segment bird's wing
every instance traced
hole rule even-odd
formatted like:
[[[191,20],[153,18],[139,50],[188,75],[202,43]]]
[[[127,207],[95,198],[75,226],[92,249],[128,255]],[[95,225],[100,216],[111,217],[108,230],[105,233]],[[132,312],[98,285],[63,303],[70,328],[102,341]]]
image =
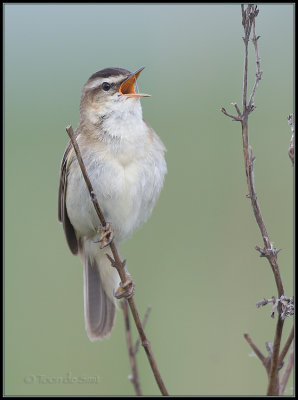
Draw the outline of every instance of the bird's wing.
[[[148,133],[151,139],[151,140],[155,141],[155,142],[158,146],[161,151],[166,152],[166,148],[164,144],[160,138],[151,126],[143,119],[143,121],[146,125],[148,130]]]
[[[76,236],[75,231],[70,221],[67,213],[66,204],[67,177],[68,173],[68,163],[69,157],[74,150],[72,146],[71,141],[69,141],[63,156],[61,164],[60,173],[60,180],[58,196],[58,219],[63,225],[65,235],[70,249],[72,253],[76,255],[78,252],[78,241]]]

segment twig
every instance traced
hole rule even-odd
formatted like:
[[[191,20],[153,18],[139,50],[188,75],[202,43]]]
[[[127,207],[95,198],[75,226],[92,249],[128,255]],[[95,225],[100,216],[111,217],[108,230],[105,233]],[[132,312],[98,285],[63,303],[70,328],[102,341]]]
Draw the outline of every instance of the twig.
[[[256,304],[257,308],[263,307],[264,306],[268,304],[269,303],[274,303],[276,302],[276,298],[274,296],[270,299],[265,299],[265,298],[257,303]]]
[[[293,167],[294,165],[294,149],[295,135],[295,131],[293,118],[293,114],[290,114],[288,117],[288,123],[291,129],[292,133],[291,139],[290,141],[290,145],[288,151],[289,156],[292,162]]]
[[[251,146],[249,145],[248,126],[248,118],[250,113],[255,109],[254,102],[255,93],[262,76],[262,72],[260,68],[260,59],[258,47],[258,40],[261,36],[256,36],[255,29],[255,19],[259,12],[256,5],[250,4],[245,8],[243,4],[241,5],[242,15],[242,23],[244,31],[244,35],[243,39],[245,48],[243,85],[242,111],[240,115],[236,106],[238,117],[233,116],[227,112],[223,107],[222,110],[223,113],[234,120],[240,120],[242,128],[242,134],[244,161],[248,189],[248,193],[247,197],[250,198],[252,207],[256,221],[260,230],[264,244],[264,248],[256,246],[256,250],[260,252],[260,257],[266,257],[271,267],[276,283],[279,301],[284,295],[284,290],[280,273],[277,261],[277,255],[280,250],[275,248],[270,240],[261,212],[254,186],[254,175],[253,170],[255,158],[253,154]],[[267,360],[258,349],[247,334],[245,337],[264,365],[269,377],[269,381],[267,395],[279,395],[279,389],[278,375],[279,365],[279,354],[280,344],[285,315],[281,316],[283,303],[280,301],[274,304],[273,313],[276,305],[279,313],[274,339],[272,355],[269,355],[270,366],[264,364],[264,359]],[[248,45],[252,29],[253,30],[252,41],[254,45],[256,60],[256,79],[248,103],[247,102],[248,62]]]
[[[168,393],[161,376],[151,349],[150,343],[145,334],[133,297],[127,299],[143,346],[145,351],[155,378],[160,390],[163,395],[168,395]],[[86,170],[73,130],[71,125],[67,125],[66,129],[76,153],[77,158],[92,201],[100,221],[103,227],[106,227],[106,222],[100,208],[94,191]],[[125,260],[122,260],[113,239],[109,245],[113,255],[114,259],[112,257],[108,257],[111,262],[112,267],[116,268],[122,283],[126,283],[131,278],[125,266]]]
[[[151,310],[151,306],[148,306],[143,319],[142,324],[144,330]],[[138,336],[138,337],[135,344],[133,351],[134,354],[136,354],[138,350],[140,343],[140,336]]]
[[[269,377],[269,382],[267,390],[267,395],[269,396],[278,395],[279,393],[279,377],[278,373],[279,369],[279,362],[278,364],[280,345],[281,339],[284,322],[284,320],[279,316],[277,322],[274,340],[273,345],[273,350],[271,362],[271,367]]]
[[[136,362],[135,353],[132,346],[132,340],[130,327],[129,314],[127,302],[124,298],[121,302],[121,304],[123,311],[125,327],[127,345],[128,349],[130,363],[131,367],[132,375],[131,379],[130,379],[134,387],[137,396],[142,396],[139,379],[137,367]]]
[[[270,358],[265,357],[254,342],[253,341],[248,333],[246,333],[245,332],[244,337],[247,341],[253,350],[256,355],[260,360],[264,366],[266,370],[268,375],[269,375],[270,369]]]
[[[293,344],[292,344],[288,359],[286,364],[284,372],[280,380],[279,395],[283,395],[288,381],[290,375],[293,367],[294,361],[294,348]]]
[[[129,312],[126,300],[124,298],[121,302],[121,304],[123,311],[125,325],[126,337],[127,344],[132,373],[130,379],[135,389],[136,395],[141,396],[142,394],[139,380],[137,367],[136,362],[136,355],[139,348],[140,343],[140,339],[139,335],[133,348],[132,341],[131,331],[130,327]],[[143,319],[142,324],[144,330],[151,310],[151,306],[148,306]]]
[[[248,106],[248,109],[251,111],[255,108],[254,103],[254,99],[255,93],[262,76],[262,72],[260,68],[260,60],[257,42],[259,40],[260,36],[256,36],[255,29],[255,19],[259,12],[256,8],[255,15],[252,22],[253,26],[253,36],[252,40],[254,45],[256,57],[257,70],[256,75],[256,79],[250,98]]]
[[[278,363],[281,367],[283,363],[283,361],[294,338],[294,327],[292,327],[292,328],[289,335],[287,340],[284,346],[284,347],[280,353],[280,354],[279,358]]]
[[[240,117],[239,115],[238,117],[228,113],[225,108],[222,107],[221,109],[221,113],[222,111],[226,116],[230,117],[233,121],[241,121],[242,119],[241,115]]]
[[[273,303],[273,306],[271,312],[271,317],[274,318],[274,316],[275,312],[279,305],[280,303],[280,314],[282,319],[284,319],[294,314],[294,298],[292,297],[281,296],[278,300],[273,295],[271,299],[264,299],[255,304],[259,308],[268,304],[269,303]]]

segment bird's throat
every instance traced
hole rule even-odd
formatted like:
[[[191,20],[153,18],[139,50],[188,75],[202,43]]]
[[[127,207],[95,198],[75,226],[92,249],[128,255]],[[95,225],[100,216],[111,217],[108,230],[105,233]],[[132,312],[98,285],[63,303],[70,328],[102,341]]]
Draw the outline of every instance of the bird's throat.
[[[110,109],[103,115],[99,119],[100,122],[98,126],[99,131],[98,133],[102,136],[107,136],[114,139],[113,140],[117,137],[119,141],[129,141],[129,142],[137,140],[142,136],[146,128],[142,116],[142,110],[141,105],[139,100],[133,99],[125,99],[125,101],[118,105]]]

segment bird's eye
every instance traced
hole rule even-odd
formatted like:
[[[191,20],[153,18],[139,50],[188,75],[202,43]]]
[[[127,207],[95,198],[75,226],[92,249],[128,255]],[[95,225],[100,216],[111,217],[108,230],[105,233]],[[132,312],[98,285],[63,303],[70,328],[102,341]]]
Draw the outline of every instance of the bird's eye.
[[[102,85],[103,90],[108,91],[111,87],[111,85],[107,82],[103,82]]]

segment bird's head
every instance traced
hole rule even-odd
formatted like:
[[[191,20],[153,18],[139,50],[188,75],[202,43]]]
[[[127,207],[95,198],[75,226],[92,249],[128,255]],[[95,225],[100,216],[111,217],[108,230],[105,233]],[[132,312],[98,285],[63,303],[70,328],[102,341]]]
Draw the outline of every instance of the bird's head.
[[[136,92],[136,81],[139,75],[144,68],[143,67],[133,73],[123,68],[107,68],[93,74],[83,86],[80,106],[81,116],[88,119],[92,122],[96,123],[99,118],[107,117],[110,113],[122,114],[128,112],[133,112],[134,109],[140,108],[140,97],[149,97],[150,95]]]

